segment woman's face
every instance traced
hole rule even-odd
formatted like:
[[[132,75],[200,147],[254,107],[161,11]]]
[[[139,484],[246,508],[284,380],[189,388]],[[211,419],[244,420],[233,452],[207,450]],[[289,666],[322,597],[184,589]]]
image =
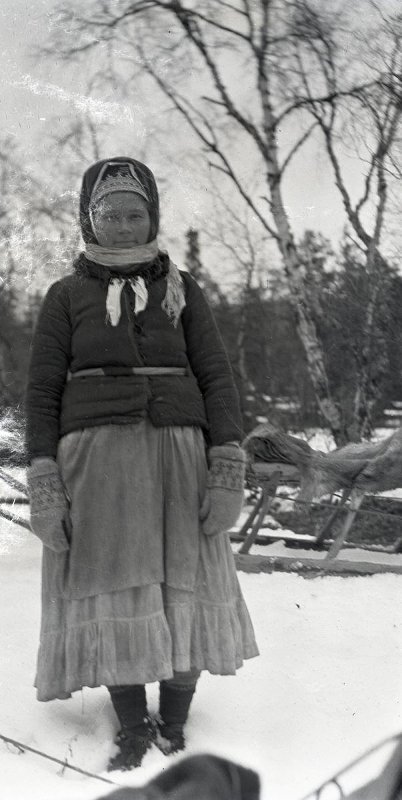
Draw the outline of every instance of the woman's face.
[[[145,244],[149,237],[151,222],[146,202],[141,196],[131,192],[115,192],[106,196],[93,212],[92,217],[94,232],[99,244],[104,247],[128,248],[133,246]]]

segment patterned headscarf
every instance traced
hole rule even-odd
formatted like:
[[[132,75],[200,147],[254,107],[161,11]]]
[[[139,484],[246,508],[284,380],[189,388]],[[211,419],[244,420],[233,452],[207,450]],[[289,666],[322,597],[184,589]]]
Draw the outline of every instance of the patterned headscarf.
[[[91,217],[94,206],[105,196],[112,191],[131,191],[137,193],[146,200],[151,223],[150,228],[149,241],[156,239],[159,228],[159,198],[155,179],[150,169],[140,162],[130,158],[121,156],[96,162],[86,171],[83,178],[80,196],[80,221],[83,238],[86,244],[98,244],[91,222]]]

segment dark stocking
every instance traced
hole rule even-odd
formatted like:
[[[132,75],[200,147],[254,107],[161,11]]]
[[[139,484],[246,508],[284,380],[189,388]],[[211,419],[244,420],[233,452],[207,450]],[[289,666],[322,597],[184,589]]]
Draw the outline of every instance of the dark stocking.
[[[147,715],[146,694],[144,685],[120,685],[108,687],[114,709],[123,730],[137,728],[144,724],[144,721]]]
[[[108,770],[127,770],[141,765],[144,756],[152,741],[152,732],[147,717],[146,694],[144,685],[122,686],[108,687],[114,709],[121,725],[121,729],[115,742],[120,746],[120,752],[110,760]]]
[[[184,749],[184,734],[183,729],[188,716],[190,705],[195,692],[197,680],[199,673],[177,673],[174,678],[168,681],[162,681],[160,684],[160,714],[162,721],[160,728],[161,735],[167,741],[166,752],[174,752]]]

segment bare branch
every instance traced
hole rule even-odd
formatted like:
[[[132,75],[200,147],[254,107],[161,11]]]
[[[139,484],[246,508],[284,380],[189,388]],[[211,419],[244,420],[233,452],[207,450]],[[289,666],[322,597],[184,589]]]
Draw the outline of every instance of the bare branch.
[[[309,138],[319,123],[316,120],[308,129],[299,139],[291,149],[281,166],[280,171],[281,175],[283,175],[290,163],[292,159],[296,154],[299,150]]]
[[[222,7],[229,9],[232,12],[234,12],[243,17],[246,16],[244,11],[243,11],[230,3],[226,2],[224,1],[226,0],[215,0],[216,3]]]
[[[365,177],[364,186],[364,190],[362,195],[360,199],[357,203],[355,207],[355,213],[358,217],[360,212],[364,206],[367,202],[370,196],[372,180],[374,173],[376,162],[376,154],[374,154],[371,159],[370,165],[367,173]]]
[[[223,31],[232,35],[239,38],[244,41],[249,45],[252,45],[252,43],[247,35],[235,29],[214,20],[197,11],[191,10],[191,15],[193,19],[198,19],[204,22],[208,25],[217,29]]]
[[[364,244],[368,246],[370,242],[370,237],[362,225],[358,212],[353,208],[350,195],[346,187],[341,170],[339,161],[335,152],[333,141],[332,132],[329,127],[322,123],[321,128],[324,134],[328,153],[334,172],[336,184],[340,192],[344,207],[348,218],[354,230]]]
[[[201,99],[207,102],[218,106],[222,108],[226,108],[225,104],[221,101],[204,95],[200,97],[202,98]]]
[[[338,89],[324,95],[314,96],[311,89],[308,86],[308,96],[297,99],[290,104],[278,115],[276,124],[279,126],[285,118],[295,111],[305,108],[308,110],[310,106],[320,106],[331,105],[335,101],[343,98],[345,99],[350,98],[359,97],[363,91],[372,89],[380,84],[376,79],[369,82],[365,82],[354,87],[342,90]],[[305,74],[305,70],[301,66],[300,73],[303,77]]]
[[[269,224],[266,219],[261,213],[243,186],[241,181],[237,175],[227,156],[219,146],[216,135],[209,122],[206,118],[202,116],[199,110],[194,108],[190,102],[172,90],[153,68],[142,50],[142,56],[144,68],[154,80],[165,95],[170,99],[174,106],[181,114],[185,119],[187,123],[208,150],[220,159],[221,165],[212,164],[213,167],[221,171],[230,178],[247,204],[258,218],[265,229],[272,237],[278,240],[278,234]],[[196,121],[198,119],[206,129],[208,133],[205,132]]]
[[[225,106],[228,115],[234,119],[255,141],[262,155],[266,156],[266,145],[256,126],[239,111],[225,86],[216,62],[212,57],[210,51],[206,45],[199,26],[190,13],[181,5],[180,0],[177,0],[172,10],[186,32],[189,38],[193,43],[201,55],[214,83],[215,87]]]
[[[254,19],[253,21],[252,11],[250,5],[250,0],[243,0],[243,3],[245,11],[243,12],[247,18],[249,31],[249,36],[250,42],[254,43],[255,32]]]

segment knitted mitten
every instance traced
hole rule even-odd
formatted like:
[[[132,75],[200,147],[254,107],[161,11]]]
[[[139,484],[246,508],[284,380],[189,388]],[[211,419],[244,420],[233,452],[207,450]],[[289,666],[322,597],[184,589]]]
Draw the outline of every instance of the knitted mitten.
[[[69,506],[57,464],[52,458],[35,458],[27,471],[28,492],[30,501],[30,522],[32,531],[36,534],[43,544],[56,552],[61,552],[69,549],[69,544],[66,535],[69,529]]]
[[[200,517],[204,533],[212,535],[229,530],[236,522],[240,514],[243,502],[246,455],[242,448],[232,444],[211,447],[208,453],[209,466],[206,495],[200,511]]]

